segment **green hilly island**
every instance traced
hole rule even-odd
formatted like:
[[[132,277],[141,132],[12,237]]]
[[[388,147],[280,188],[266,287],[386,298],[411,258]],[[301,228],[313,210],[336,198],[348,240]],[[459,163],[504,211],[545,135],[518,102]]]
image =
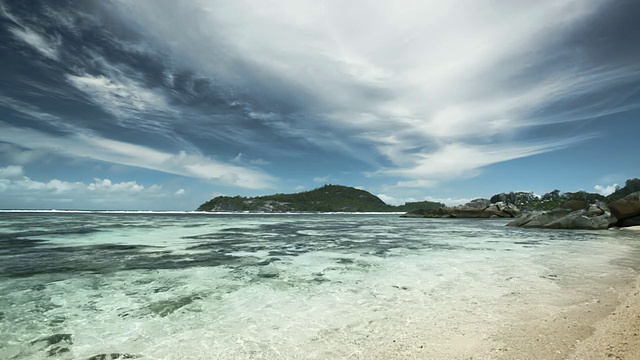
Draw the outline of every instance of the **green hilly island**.
[[[199,206],[197,211],[227,212],[232,211],[273,212],[404,212],[419,209],[434,209],[446,206],[441,203],[425,201],[417,202],[409,202],[399,206],[389,205],[376,196],[366,191],[350,187],[338,185],[326,185],[309,191],[291,194],[278,194],[254,197],[245,197],[237,196],[233,197],[225,196],[216,197]]]
[[[435,214],[446,213],[447,209],[455,209],[472,204],[478,205],[480,200],[484,200],[488,204],[502,203],[515,206],[521,211],[544,211],[557,208],[568,202],[590,204],[598,202],[609,202],[623,198],[640,190],[640,179],[628,179],[623,188],[617,188],[615,192],[607,196],[583,191],[565,192],[554,190],[541,196],[536,195],[531,192],[515,192],[495,194],[490,199],[475,199],[472,203],[462,206],[447,208],[443,203],[426,201],[414,202],[407,202],[403,205],[397,206],[387,204],[376,196],[364,190],[346,186],[336,185],[326,185],[309,191],[290,194],[276,194],[256,197],[226,196],[215,197],[199,206],[196,211],[223,212],[370,212],[412,212],[420,214],[438,209]]]

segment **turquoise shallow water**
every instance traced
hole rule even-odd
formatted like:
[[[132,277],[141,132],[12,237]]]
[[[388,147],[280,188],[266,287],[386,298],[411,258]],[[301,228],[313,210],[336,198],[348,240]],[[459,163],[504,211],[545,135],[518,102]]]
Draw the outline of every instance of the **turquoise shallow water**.
[[[368,358],[386,344],[404,338],[410,350],[443,354],[453,340],[490,341],[506,322],[515,321],[531,305],[560,306],[564,294],[585,298],[606,285],[608,276],[633,276],[636,262],[638,235],[612,231],[549,231],[506,228],[503,221],[403,219],[391,214],[217,214],[51,213],[0,213],[0,359],[89,359],[138,357],[148,359],[185,359]]]

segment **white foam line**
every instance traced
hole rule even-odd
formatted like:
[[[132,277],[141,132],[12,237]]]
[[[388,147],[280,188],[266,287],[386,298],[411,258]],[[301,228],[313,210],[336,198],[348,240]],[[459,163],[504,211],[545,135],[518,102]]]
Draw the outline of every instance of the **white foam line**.
[[[196,211],[160,211],[138,210],[69,210],[47,209],[0,209],[0,213],[92,213],[115,214],[185,214],[228,215],[315,215],[397,215],[401,215],[406,212],[317,212],[248,212],[218,212]]]

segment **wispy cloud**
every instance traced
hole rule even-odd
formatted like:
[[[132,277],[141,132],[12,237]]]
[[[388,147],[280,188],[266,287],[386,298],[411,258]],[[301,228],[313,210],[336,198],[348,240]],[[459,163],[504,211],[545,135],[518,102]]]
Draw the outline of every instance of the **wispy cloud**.
[[[27,27],[21,28],[13,27],[9,29],[15,38],[24,42],[43,55],[48,58],[56,60],[58,59],[58,52],[56,42],[49,39],[35,31]]]
[[[560,60],[544,68],[551,58],[572,60],[561,46],[563,39],[597,12],[605,2],[585,3],[544,1],[497,4],[493,1],[465,2],[416,1],[338,4],[301,1],[256,4],[243,1],[223,4],[201,0],[186,8],[166,3],[158,7],[155,2],[135,1],[127,4],[132,16],[147,29],[168,39],[184,66],[190,66],[247,96],[245,100],[250,118],[294,137],[306,137],[311,143],[333,149],[353,149],[354,139],[375,152],[381,161],[393,164],[376,173],[404,177],[401,186],[422,185],[446,177],[467,176],[492,163],[529,156],[571,145],[577,140],[533,138],[516,142],[509,140],[539,125],[568,121],[566,117],[539,115],[544,107],[597,91],[604,83],[614,87],[631,78],[638,80],[640,73],[631,68],[605,69],[586,62],[565,65]],[[575,112],[573,120],[593,115],[593,108]],[[626,105],[610,105],[601,111],[624,111]],[[363,157],[372,155],[366,151],[352,151],[350,155]],[[322,141],[327,132],[332,134],[331,141]],[[295,111],[285,115],[278,107]],[[352,26],[355,17],[358,21],[358,28]],[[175,33],[174,28],[186,29]]]
[[[330,180],[328,179],[331,177],[327,176],[323,176],[325,177],[314,177],[313,180],[314,182],[321,183],[325,183]]]
[[[435,185],[435,181],[450,178],[469,178],[478,174],[478,169],[491,164],[538,154],[569,146],[588,137],[585,136],[537,143],[519,144],[505,144],[475,145],[460,143],[453,143],[442,146],[436,152],[407,151],[393,159],[399,166],[379,170],[375,175],[398,176],[416,180],[400,181],[397,185],[401,187],[430,187]],[[428,179],[420,179],[424,176]]]
[[[107,162],[138,167],[205,180],[220,184],[256,189],[272,187],[276,179],[269,175],[254,169],[227,164],[210,158],[183,152],[173,154],[134,144],[92,136],[82,135],[75,135],[67,137],[56,137],[32,130],[15,128],[10,126],[0,126],[0,141],[16,144],[33,149],[49,149],[63,155],[78,157],[86,157]]]
[[[474,177],[489,165],[575,146],[600,135],[587,125],[600,117],[640,108],[632,99],[640,93],[640,67],[637,60],[638,51],[621,41],[622,54],[610,62],[608,47],[619,38],[592,42],[604,22],[615,18],[601,15],[618,5],[602,0],[588,2],[546,0],[521,2],[495,0],[451,1],[426,0],[323,2],[308,0],[287,0],[272,2],[197,0],[185,4],[172,1],[125,0],[84,7],[60,5],[0,5],[12,46],[27,46],[48,60],[49,72],[11,77],[19,85],[1,94],[0,107],[8,109],[0,140],[34,152],[51,151],[71,157],[84,157],[252,189],[260,189],[276,185],[277,179],[259,168],[299,170],[308,157],[341,157],[345,168],[357,165],[372,182],[386,182],[385,195],[411,194],[417,188],[435,189],[446,180]],[[336,181],[338,170],[326,167],[318,170],[315,182]],[[571,134],[556,130],[574,123]],[[291,184],[305,183],[303,179],[292,179]],[[64,110],[77,109],[70,117]]]
[[[164,98],[156,93],[130,79],[123,81],[109,78],[103,75],[96,76],[88,75],[79,76],[73,75],[67,75],[67,79],[75,86],[79,89],[87,93],[90,97],[106,110],[118,117],[128,117],[136,113],[155,112],[169,109]]]

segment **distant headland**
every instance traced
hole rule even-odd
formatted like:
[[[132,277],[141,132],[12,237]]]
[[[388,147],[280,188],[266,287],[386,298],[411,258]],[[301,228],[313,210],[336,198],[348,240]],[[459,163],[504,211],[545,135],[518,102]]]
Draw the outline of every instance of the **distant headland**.
[[[352,187],[337,185],[326,185],[309,191],[291,194],[278,194],[254,197],[245,197],[237,196],[233,197],[225,196],[216,197],[199,206],[197,211],[225,212],[241,211],[258,212],[406,212],[421,209],[433,209],[445,207],[445,204],[430,201],[408,202],[403,205],[397,206],[389,205],[376,196],[366,191]]]
[[[627,180],[624,187],[607,196],[583,191],[571,192],[562,192],[556,189],[539,197],[531,192],[513,192],[496,194],[487,199],[480,198],[463,205],[448,207],[441,203],[428,201],[410,202],[397,206],[387,204],[378,197],[364,190],[340,185],[326,185],[309,191],[291,194],[278,194],[254,197],[228,196],[215,197],[199,206],[197,211],[221,212],[404,212],[403,217],[432,218],[517,218],[508,224],[512,226],[563,229],[606,229],[612,227],[634,227],[640,225],[640,178]]]

